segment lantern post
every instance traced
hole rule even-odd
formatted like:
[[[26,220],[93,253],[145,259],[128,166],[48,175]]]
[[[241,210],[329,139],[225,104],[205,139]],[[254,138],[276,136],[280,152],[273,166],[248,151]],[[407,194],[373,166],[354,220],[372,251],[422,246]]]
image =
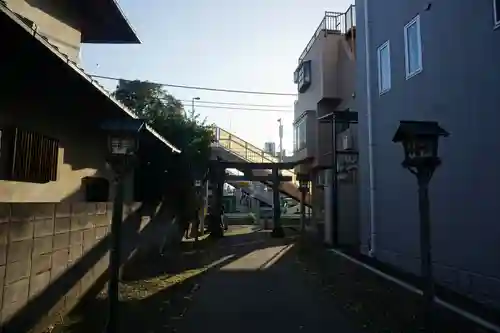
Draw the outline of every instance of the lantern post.
[[[418,184],[420,224],[420,242],[421,274],[423,290],[423,304],[424,324],[426,332],[432,332],[432,310],[435,293],[435,289],[433,276],[432,255],[430,208],[428,190],[429,183],[437,167],[441,164],[441,160],[438,155],[438,148],[439,138],[442,136],[446,137],[450,134],[440,127],[437,122],[427,121],[401,121],[399,127],[394,135],[393,142],[401,142],[404,152],[404,159],[401,165],[416,176]]]

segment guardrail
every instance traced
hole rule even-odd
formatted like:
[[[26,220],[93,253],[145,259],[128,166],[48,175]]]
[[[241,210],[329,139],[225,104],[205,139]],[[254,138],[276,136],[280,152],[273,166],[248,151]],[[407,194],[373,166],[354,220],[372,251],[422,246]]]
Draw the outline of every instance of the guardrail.
[[[326,11],[323,18],[312,37],[301,54],[298,61],[299,66],[311,48],[314,42],[322,33],[326,36],[330,32],[335,32],[341,34],[345,34],[351,30],[356,24],[355,5],[351,5],[346,12],[332,12]]]

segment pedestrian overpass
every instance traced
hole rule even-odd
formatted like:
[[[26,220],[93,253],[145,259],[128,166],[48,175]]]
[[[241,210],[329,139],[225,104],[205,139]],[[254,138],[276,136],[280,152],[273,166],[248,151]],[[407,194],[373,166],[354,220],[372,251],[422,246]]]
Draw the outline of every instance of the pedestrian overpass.
[[[219,127],[214,127],[214,137],[215,141],[212,145],[212,156],[227,162],[248,163],[249,165],[253,163],[279,163],[278,158],[267,153],[237,136]],[[279,191],[286,196],[300,202],[302,195],[299,189],[296,174],[291,170],[281,170],[282,175],[286,177],[291,177],[291,181],[282,181],[279,185]],[[272,205],[272,196],[271,192],[265,192],[262,186],[255,186],[252,194],[260,200]],[[271,176],[273,170],[260,169],[255,170],[251,170],[254,176]],[[305,198],[304,204],[311,208],[310,194],[308,193]],[[268,181],[262,181],[262,183],[271,188],[272,182]],[[227,183],[234,186],[236,181],[226,180]],[[243,173],[246,170],[238,170]]]

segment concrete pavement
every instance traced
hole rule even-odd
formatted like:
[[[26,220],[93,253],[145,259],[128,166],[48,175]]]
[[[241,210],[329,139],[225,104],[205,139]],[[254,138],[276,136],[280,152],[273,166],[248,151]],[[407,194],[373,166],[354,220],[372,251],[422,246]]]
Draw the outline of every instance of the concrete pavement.
[[[220,257],[234,254],[235,260],[218,269],[211,272],[202,279],[199,290],[194,294],[191,304],[178,326],[178,332],[184,333],[213,332],[223,333],[270,332],[339,332],[352,333],[356,332],[338,310],[338,305],[334,304],[331,299],[322,295],[321,288],[313,285],[295,261],[294,246],[290,241],[271,239],[268,232],[257,232],[252,234],[229,237],[222,240],[218,255]]]

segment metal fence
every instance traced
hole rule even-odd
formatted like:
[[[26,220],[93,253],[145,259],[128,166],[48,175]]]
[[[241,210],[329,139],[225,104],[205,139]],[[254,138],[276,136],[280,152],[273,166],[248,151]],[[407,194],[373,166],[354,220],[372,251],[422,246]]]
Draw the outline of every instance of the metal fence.
[[[330,33],[346,34],[356,25],[356,21],[355,6],[351,5],[345,13],[337,12],[331,12],[327,11],[312,37],[301,54],[298,63],[301,64],[306,55],[311,48],[315,40],[322,34],[326,35]]]

